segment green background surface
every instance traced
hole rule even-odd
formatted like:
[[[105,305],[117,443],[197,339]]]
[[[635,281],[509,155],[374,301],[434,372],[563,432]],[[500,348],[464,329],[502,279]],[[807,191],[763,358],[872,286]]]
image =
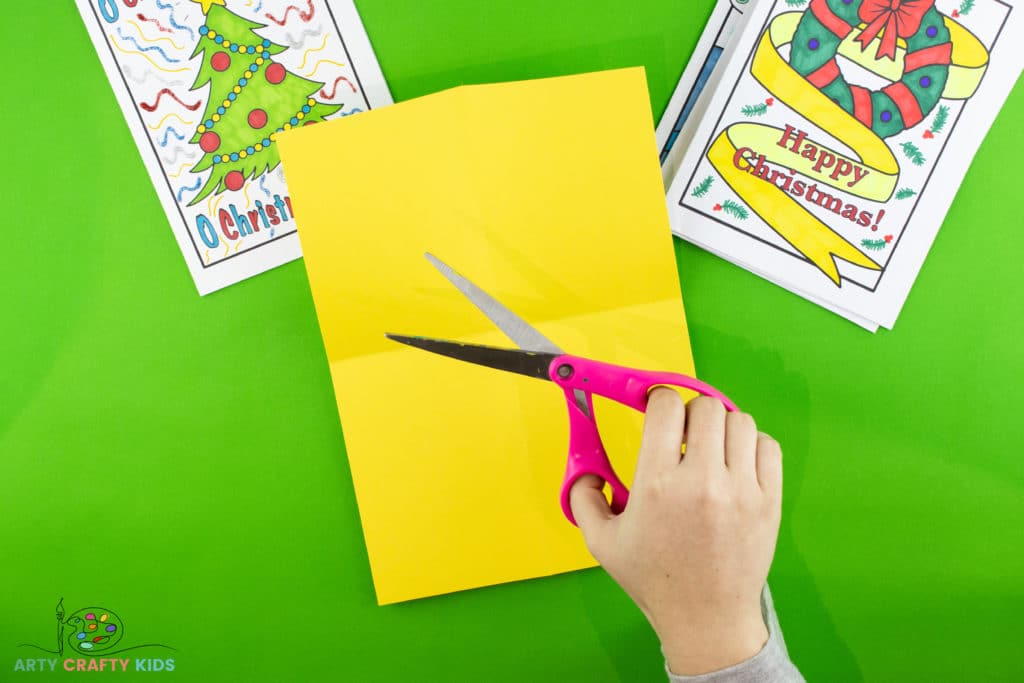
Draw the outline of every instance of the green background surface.
[[[34,655],[19,642],[53,643],[53,604],[63,595],[69,612],[96,603],[118,611],[136,641],[173,644],[174,673],[120,675],[121,680],[160,675],[183,681],[663,681],[659,646],[639,612],[600,569],[380,608],[376,604],[326,361],[303,264],[296,262],[200,299],[81,20],[70,2],[21,3],[1,29],[6,68],[0,120],[4,128],[2,298],[0,360],[0,680],[44,680],[52,676],[12,672],[15,659]],[[1024,669],[1014,654],[1024,634],[1024,493],[1022,359],[1020,174],[1024,89],[1018,84],[971,167],[894,331],[874,335],[685,243],[675,242],[697,367],[780,439],[786,452],[785,512],[771,580],[793,657],[809,679],[824,681],[1022,680]],[[357,3],[397,101],[460,84],[541,77],[633,65],[647,67],[654,113],[659,116],[710,12],[712,1],[362,0]]]

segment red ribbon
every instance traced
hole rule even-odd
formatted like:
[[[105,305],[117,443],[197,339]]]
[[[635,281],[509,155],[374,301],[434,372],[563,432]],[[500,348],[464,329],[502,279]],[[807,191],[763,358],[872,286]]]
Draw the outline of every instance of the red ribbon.
[[[855,40],[861,44],[863,52],[871,42],[882,31],[881,43],[876,55],[876,60],[885,57],[895,60],[897,41],[898,37],[906,39],[917,33],[924,16],[934,5],[935,0],[864,0],[859,11],[859,16],[867,25]]]

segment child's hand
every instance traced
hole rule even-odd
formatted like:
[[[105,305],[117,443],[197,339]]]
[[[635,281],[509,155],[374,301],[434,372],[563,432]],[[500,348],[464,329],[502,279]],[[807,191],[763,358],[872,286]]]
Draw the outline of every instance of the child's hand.
[[[571,505],[590,552],[635,601],[656,630],[673,674],[695,674],[718,670],[748,659],[759,652],[769,637],[760,610],[760,597],[773,557],[780,520],[782,481],[781,451],[775,440],[758,432],[751,415],[727,412],[718,400],[701,396],[685,406],[676,392],[662,387],[651,392],[629,505],[621,515],[613,516],[596,477],[581,478],[571,492]],[[680,457],[685,425],[686,457]]]

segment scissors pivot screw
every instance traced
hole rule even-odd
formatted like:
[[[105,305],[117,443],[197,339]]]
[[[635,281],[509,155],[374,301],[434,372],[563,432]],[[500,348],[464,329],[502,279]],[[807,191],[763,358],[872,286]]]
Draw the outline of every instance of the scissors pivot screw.
[[[567,379],[571,377],[574,373],[574,369],[572,365],[566,364],[561,364],[557,369],[557,373],[559,377],[563,379]]]

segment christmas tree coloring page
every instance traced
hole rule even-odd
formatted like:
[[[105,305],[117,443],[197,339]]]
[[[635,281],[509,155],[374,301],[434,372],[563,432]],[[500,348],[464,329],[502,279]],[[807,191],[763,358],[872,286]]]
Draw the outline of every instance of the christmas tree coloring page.
[[[274,138],[277,132],[358,114],[393,102],[352,0],[75,0],[137,144],[199,293],[204,295],[302,256],[295,221]]]
[[[972,158],[1024,65],[1021,9],[1011,0],[809,0],[764,0],[757,4],[763,16],[746,24],[716,68],[717,83],[699,122],[690,127],[686,151],[668,191],[674,233],[871,329],[893,326]]]

